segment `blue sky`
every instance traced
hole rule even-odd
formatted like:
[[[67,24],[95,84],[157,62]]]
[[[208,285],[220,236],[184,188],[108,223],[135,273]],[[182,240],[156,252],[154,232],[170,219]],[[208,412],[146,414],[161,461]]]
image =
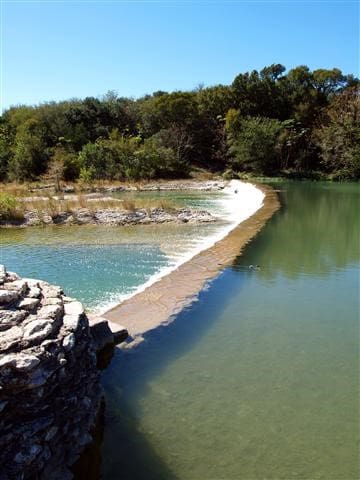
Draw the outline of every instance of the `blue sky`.
[[[115,89],[120,95],[137,97],[158,90],[194,89],[200,82],[207,86],[221,83],[229,84],[238,73],[263,67],[273,63],[283,63],[288,69],[306,63],[311,69],[339,67],[346,73],[359,74],[359,3],[355,1],[191,1],[50,1],[2,1],[1,11],[1,90],[2,108],[21,103],[32,104],[46,101],[89,96],[98,96]]]

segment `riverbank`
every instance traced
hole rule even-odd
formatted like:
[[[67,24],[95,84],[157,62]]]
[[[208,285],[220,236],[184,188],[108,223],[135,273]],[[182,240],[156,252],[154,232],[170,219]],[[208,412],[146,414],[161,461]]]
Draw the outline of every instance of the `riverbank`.
[[[249,186],[253,191],[261,194],[261,201],[255,207],[251,213],[231,226],[223,237],[213,244],[205,248],[170,272],[164,272],[164,275],[145,286],[135,295],[103,313],[103,317],[115,323],[122,323],[130,334],[129,345],[133,346],[140,342],[147,332],[162,325],[169,323],[176,314],[194,301],[199,291],[225,267],[229,265],[241,252],[245,245],[254,237],[277,210],[280,206],[276,192],[268,186],[255,186],[234,180],[233,187],[235,195],[239,194],[241,186]],[[245,190],[243,200],[250,199],[249,190]]]
[[[0,220],[0,226],[6,228],[19,227],[23,228],[28,227],[44,225],[103,225],[114,226],[137,225],[169,223],[200,223],[215,222],[216,218],[208,212],[185,208],[169,211],[163,208],[141,209],[135,209],[131,211],[119,209],[107,208],[100,208],[94,209],[84,208],[80,208],[69,211],[59,211],[52,214],[35,210],[26,211],[21,219],[15,219],[17,218]]]
[[[198,223],[211,222],[217,220],[209,212],[190,208],[181,208],[172,202],[161,199],[120,199],[109,195],[121,192],[155,192],[178,191],[204,191],[209,192],[223,190],[228,182],[210,181],[192,181],[183,180],[179,181],[136,184],[111,184],[105,185],[99,184],[79,190],[80,186],[64,186],[61,192],[55,192],[53,184],[27,188],[11,186],[3,189],[0,198],[0,227],[26,227],[44,225],[114,225],[121,226],[128,225],[175,222],[180,223]]]

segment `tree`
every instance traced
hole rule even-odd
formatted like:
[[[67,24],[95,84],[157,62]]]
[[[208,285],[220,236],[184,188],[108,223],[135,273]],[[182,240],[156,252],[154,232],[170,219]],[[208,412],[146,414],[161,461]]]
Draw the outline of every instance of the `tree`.
[[[329,107],[325,109],[321,125],[319,125],[314,134],[315,141],[319,148],[322,162],[327,171],[333,174],[335,177],[356,179],[360,177],[360,88],[352,88],[345,91],[333,98]]]
[[[239,109],[243,116],[264,116],[264,117],[285,119],[287,110],[286,107],[286,98],[283,94],[282,85],[282,77],[279,76],[285,71],[285,67],[279,64],[274,64],[259,71],[254,70],[250,73],[240,74],[235,78],[232,84],[234,95],[236,108]]]
[[[22,181],[34,179],[45,171],[47,166],[48,154],[45,143],[43,142],[41,128],[38,121],[34,119],[29,119],[18,128],[15,139],[14,150],[14,155],[9,164],[9,177],[11,180]]]
[[[230,111],[227,116],[226,121],[226,127],[228,134],[229,145],[232,156],[231,164],[233,168],[238,171],[251,171],[255,173],[266,174],[272,174],[279,170],[279,135],[285,126],[278,120],[261,117],[241,117],[240,113],[235,111]]]

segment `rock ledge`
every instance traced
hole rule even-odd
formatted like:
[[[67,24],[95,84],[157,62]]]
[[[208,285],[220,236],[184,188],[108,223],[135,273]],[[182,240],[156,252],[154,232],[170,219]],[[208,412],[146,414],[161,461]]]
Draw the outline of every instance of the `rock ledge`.
[[[70,469],[84,448],[92,439],[89,433],[95,422],[102,398],[102,391],[99,381],[99,374],[94,343],[90,332],[88,319],[81,304],[65,296],[60,288],[39,280],[21,279],[18,275],[8,272],[0,264],[0,466],[0,480],[20,479],[63,480],[73,478]]]

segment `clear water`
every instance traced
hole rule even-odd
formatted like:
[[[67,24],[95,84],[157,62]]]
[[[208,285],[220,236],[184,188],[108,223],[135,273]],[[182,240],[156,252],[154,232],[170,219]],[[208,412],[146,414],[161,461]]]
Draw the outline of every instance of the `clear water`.
[[[181,313],[171,325],[148,334],[145,341],[134,351],[119,351],[103,378],[107,401],[107,408],[103,456],[105,480],[126,479],[236,480],[293,479],[355,480],[359,478],[359,267],[359,184],[294,183],[278,184],[283,207],[237,260],[217,278],[192,307]],[[260,264],[261,270],[248,269],[249,264]]]
[[[62,286],[67,294],[81,300],[88,309],[101,312],[111,307],[133,294],[146,283],[157,280],[161,274],[173,269],[202,249],[223,237],[228,229],[237,224],[240,218],[247,218],[261,203],[257,190],[250,186],[250,198],[247,190],[249,186],[242,185],[236,196],[230,188],[220,192],[177,192],[126,192],[115,195],[128,200],[144,199],[169,200],[177,207],[185,206],[208,211],[219,218],[215,223],[146,225],[122,227],[92,226],[71,226],[35,227],[24,229],[0,229],[0,262],[24,277],[40,278]],[[245,197],[249,199],[246,205],[241,201]],[[255,192],[255,204],[252,196]]]
[[[24,277],[40,278],[62,286],[67,294],[81,300],[89,309],[100,311],[130,295],[139,287],[164,268],[177,264],[182,257],[202,243],[207,238],[215,234],[226,225],[226,218],[224,222],[194,225],[180,224],[133,226],[119,228],[102,226],[69,227],[61,226],[24,229],[0,229],[0,262]],[[155,199],[163,198],[170,199],[177,206],[189,206],[207,210],[216,215],[224,215],[224,208],[220,201],[223,197],[223,193],[191,192],[136,192],[121,195],[126,198],[133,199],[137,197]]]

